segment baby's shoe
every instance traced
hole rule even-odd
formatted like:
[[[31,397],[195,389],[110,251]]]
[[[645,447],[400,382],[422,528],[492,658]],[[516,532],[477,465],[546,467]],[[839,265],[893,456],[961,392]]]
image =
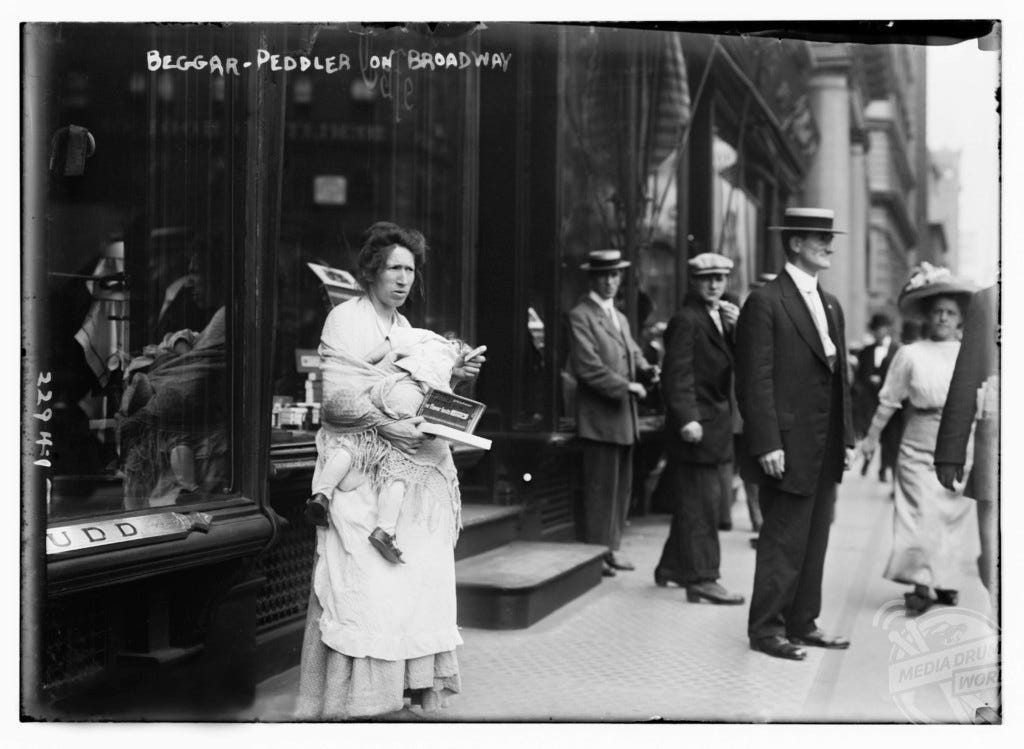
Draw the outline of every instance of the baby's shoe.
[[[395,544],[395,536],[389,534],[379,527],[376,527],[369,536],[369,541],[374,547],[384,558],[393,563],[404,563],[400,549]]]
[[[322,527],[328,527],[328,498],[322,493],[316,493],[306,501],[304,512],[304,518],[307,523]]]

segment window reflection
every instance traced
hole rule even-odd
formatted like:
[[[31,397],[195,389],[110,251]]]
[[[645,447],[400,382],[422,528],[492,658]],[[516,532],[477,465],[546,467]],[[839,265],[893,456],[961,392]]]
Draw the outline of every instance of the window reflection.
[[[240,107],[243,84],[211,82],[210,76],[193,77],[185,87],[158,75],[137,75],[146,49],[173,47],[183,50],[231,49],[237,38],[220,29],[87,24],[37,27],[33,40],[52,65],[36,93],[55,90],[61,95],[46,99],[36,135],[49,143],[49,172],[37,176],[47,181],[45,253],[40,259],[46,281],[46,336],[40,366],[53,377],[52,417],[47,427],[53,445],[48,514],[52,521],[194,503],[221,496],[231,487],[229,430],[231,341],[228,293],[235,250],[228,197],[243,169],[230,167],[242,140],[229,124],[227,102]]]
[[[713,141],[714,178],[713,183],[713,250],[731,258],[735,264],[729,284],[735,289],[747,289],[751,280],[755,278],[760,203],[747,185],[743,162],[735,147],[716,134]]]

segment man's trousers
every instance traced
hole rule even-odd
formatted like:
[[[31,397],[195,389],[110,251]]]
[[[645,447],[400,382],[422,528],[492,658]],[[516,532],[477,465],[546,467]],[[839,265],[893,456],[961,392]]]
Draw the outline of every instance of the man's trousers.
[[[583,440],[584,538],[584,542],[606,546],[614,552],[620,547],[623,528],[628,514],[632,492],[632,482],[633,446],[587,440]]]

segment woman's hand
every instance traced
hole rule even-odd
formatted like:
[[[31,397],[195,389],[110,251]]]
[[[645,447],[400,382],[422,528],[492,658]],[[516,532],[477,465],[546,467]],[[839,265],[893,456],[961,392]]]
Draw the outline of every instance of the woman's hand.
[[[453,370],[452,376],[453,380],[462,381],[466,381],[475,380],[479,375],[482,364],[486,362],[486,357],[482,355],[478,355],[467,361],[461,356]]]
[[[378,432],[396,448],[408,454],[412,454],[417,451],[426,437],[425,433],[420,430],[419,425],[425,420],[420,416],[411,418],[384,425],[378,428]]]
[[[860,446],[860,453],[865,463],[870,463],[878,447],[878,438],[874,437],[869,434],[862,442]]]

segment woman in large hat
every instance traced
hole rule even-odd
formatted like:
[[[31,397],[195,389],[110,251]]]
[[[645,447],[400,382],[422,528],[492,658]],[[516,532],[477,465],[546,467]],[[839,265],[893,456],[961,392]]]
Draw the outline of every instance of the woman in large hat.
[[[896,471],[895,511],[893,547],[884,577],[914,587],[905,596],[908,613],[919,614],[935,604],[957,605],[957,591],[952,586],[958,574],[960,555],[970,546],[969,523],[973,503],[959,492],[948,491],[938,482],[933,462],[937,432],[960,345],[961,326],[973,286],[952,276],[949,270],[922,263],[900,294],[899,306],[904,315],[925,317],[930,336],[897,349],[879,396],[879,403],[860,451],[868,461],[877,449],[880,434],[894,412],[908,402]]]

